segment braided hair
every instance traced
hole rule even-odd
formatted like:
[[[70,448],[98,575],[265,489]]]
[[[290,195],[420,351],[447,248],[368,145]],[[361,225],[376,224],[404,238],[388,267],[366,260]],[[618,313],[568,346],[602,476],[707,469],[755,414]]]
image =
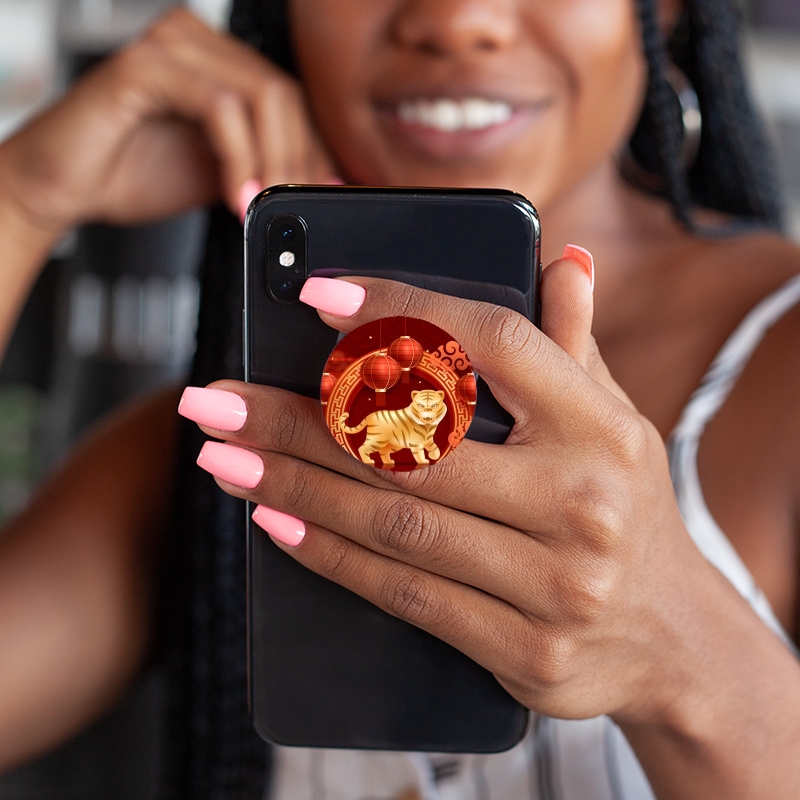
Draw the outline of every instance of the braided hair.
[[[170,689],[165,754],[164,797],[174,800],[256,800],[263,797],[269,771],[269,751],[253,730],[247,710],[246,597],[247,568],[243,502],[224,494],[209,475],[195,467],[194,460],[204,438],[196,425],[184,422],[180,451],[179,487],[172,544],[164,581],[171,617],[165,625],[165,652]],[[731,0],[686,0],[686,11],[670,43],[665,41],[657,24],[655,0],[638,0],[649,80],[641,119],[631,139],[631,152],[648,171],[657,175],[678,219],[691,228],[693,208],[700,205],[769,227],[779,225],[779,208],[764,138],[746,92],[738,51],[738,20]],[[203,276],[203,293],[192,385],[204,385],[221,376],[242,377],[241,301],[243,248],[241,225],[221,206],[211,213]],[[231,30],[289,72],[295,72],[285,0],[234,0]],[[688,174],[681,162],[681,123],[676,98],[665,74],[671,57],[695,85],[703,116],[703,134],[698,157]]]
[[[678,219],[691,228],[693,207],[700,206],[774,228],[781,228],[781,204],[764,132],[749,97],[740,57],[740,18],[732,0],[687,0],[682,14],[669,40],[665,41],[657,21],[656,0],[638,0],[644,51],[648,66],[648,83],[642,115],[629,143],[634,157],[644,168],[658,177]],[[687,171],[681,156],[683,130],[677,96],[667,77],[667,68],[670,60],[685,73],[697,93],[704,127],[697,158]]]

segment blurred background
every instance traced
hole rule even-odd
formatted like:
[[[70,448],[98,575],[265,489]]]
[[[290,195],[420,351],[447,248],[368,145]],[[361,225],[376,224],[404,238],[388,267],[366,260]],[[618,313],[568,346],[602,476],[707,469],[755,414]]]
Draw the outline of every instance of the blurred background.
[[[113,406],[139,392],[183,379],[193,352],[198,294],[196,275],[205,229],[205,213],[193,212],[167,222],[127,229],[95,224],[74,232],[61,242],[39,280],[22,315],[0,373],[0,522],[25,503],[36,483],[86,427]],[[169,0],[0,0],[0,141],[93,64],[143,30],[150,21],[174,3]],[[155,797],[160,767],[160,714],[164,699],[161,676],[153,669],[135,686],[114,712],[69,744],[37,762],[0,777],[0,800],[100,800],[148,800]],[[747,27],[747,60],[755,99],[762,111],[775,148],[787,212],[787,231],[800,242],[800,0],[742,0]],[[230,0],[192,0],[186,4],[212,25],[224,27]]]

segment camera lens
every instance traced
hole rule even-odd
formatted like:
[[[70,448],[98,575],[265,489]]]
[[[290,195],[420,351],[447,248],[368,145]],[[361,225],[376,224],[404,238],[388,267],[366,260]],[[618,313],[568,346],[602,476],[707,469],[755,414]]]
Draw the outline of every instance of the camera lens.
[[[272,218],[267,228],[266,255],[266,270],[267,288],[272,298],[281,303],[293,303],[297,301],[304,282],[307,268],[307,228],[303,219],[295,214],[285,213]]]

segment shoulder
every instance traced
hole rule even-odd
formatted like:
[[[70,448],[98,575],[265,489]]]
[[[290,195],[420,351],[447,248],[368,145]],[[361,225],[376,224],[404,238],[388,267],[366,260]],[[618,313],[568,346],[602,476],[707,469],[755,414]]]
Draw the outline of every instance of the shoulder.
[[[729,294],[731,306],[741,308],[740,321],[748,317],[754,327],[753,336],[754,349],[743,365],[742,374],[731,395],[731,406],[738,399],[748,397],[753,405],[749,410],[754,413],[757,407],[771,410],[769,420],[764,420],[761,425],[763,434],[773,429],[774,434],[784,436],[795,428],[800,444],[800,283],[800,246],[772,233],[730,238],[720,241],[710,254],[721,290]],[[785,408],[786,415],[775,416],[778,406]]]
[[[753,338],[754,350],[742,354],[742,371],[723,406],[709,424],[701,442],[698,463],[704,493],[710,509],[769,598],[784,626],[792,630],[796,619],[796,571],[794,555],[797,533],[794,522],[800,513],[800,289],[782,289],[800,274],[800,248],[776,236],[758,236],[732,238],[718,244],[712,257],[730,263],[731,295],[745,318],[752,308],[762,306],[749,318],[752,323],[762,317]],[[772,305],[772,314],[763,314],[765,303]]]
[[[711,337],[720,345],[752,310],[762,301],[784,291],[783,287],[800,274],[800,246],[780,235],[766,232],[720,238],[696,238],[686,251],[687,256],[684,270],[695,297],[688,301],[692,305],[698,324],[704,317],[709,328],[716,329],[716,336]],[[777,328],[783,330],[797,325],[797,317],[787,304],[785,314],[780,315],[781,323]],[[765,348],[777,337],[772,334],[765,334],[763,343]],[[792,349],[797,348],[790,338],[782,343]]]

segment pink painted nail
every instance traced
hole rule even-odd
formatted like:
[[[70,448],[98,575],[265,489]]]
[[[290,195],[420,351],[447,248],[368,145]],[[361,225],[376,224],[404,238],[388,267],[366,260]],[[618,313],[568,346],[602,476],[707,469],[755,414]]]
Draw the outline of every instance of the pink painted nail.
[[[245,402],[242,397],[230,391],[197,387],[185,387],[178,408],[178,413],[193,421],[206,426],[226,431],[239,431],[243,426],[247,417],[247,410]]]
[[[344,180],[337,176],[331,176],[324,182],[328,185],[345,185]]]
[[[307,279],[299,296],[301,301],[321,311],[340,316],[349,317],[356,313],[363,304],[366,294],[365,288],[357,284],[342,280],[320,277],[312,277]]]
[[[253,199],[262,189],[260,182],[255,179],[249,179],[242,184],[239,191],[238,198],[238,207],[240,219],[243,223],[250,203]]]
[[[302,520],[292,516],[258,504],[252,515],[253,521],[275,539],[290,546],[295,547],[300,544],[306,534],[306,527]]]
[[[590,280],[592,292],[594,288],[595,276],[593,257],[589,251],[582,247],[571,244],[567,244],[564,249],[561,258],[571,260],[579,265],[583,268]]]
[[[236,446],[218,442],[208,441],[203,446],[197,458],[197,464],[216,477],[241,487],[251,489],[258,485],[263,475],[264,468],[262,459],[253,452]]]

